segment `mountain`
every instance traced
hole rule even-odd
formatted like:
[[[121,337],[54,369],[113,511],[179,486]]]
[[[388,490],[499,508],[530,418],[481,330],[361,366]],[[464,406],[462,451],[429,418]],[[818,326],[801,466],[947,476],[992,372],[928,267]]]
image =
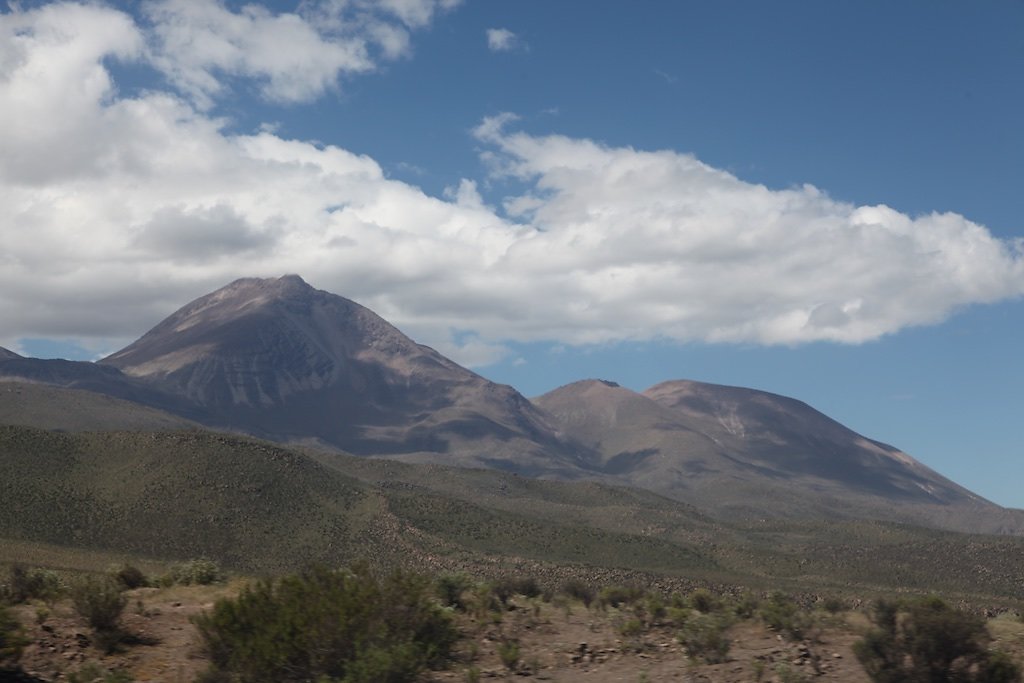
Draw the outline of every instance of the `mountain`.
[[[747,462],[783,478],[807,477],[840,484],[845,488],[891,498],[936,503],[984,503],[983,499],[938,474],[894,447],[863,437],[800,401],[762,391],[679,380],[661,383],[643,392],[645,396],[684,418],[687,423],[703,430],[727,453],[743,453]]]
[[[195,429],[199,425],[168,412],[138,403],[91,391],[47,384],[8,379],[0,383],[0,425],[15,425],[73,432],[123,430],[145,431]]]
[[[201,418],[201,410],[186,398],[166,393],[143,381],[136,380],[123,374],[116,368],[89,362],[54,359],[27,358],[16,355],[12,358],[0,358],[0,382],[52,386],[94,393],[96,401],[101,396],[113,397],[136,404],[174,413],[187,419]],[[39,404],[40,418],[44,420],[61,420],[62,404],[59,399],[46,410],[44,405]],[[84,399],[84,395],[79,395],[79,403]]]
[[[367,308],[342,297],[313,288],[296,275],[272,279],[243,278],[185,305],[132,344],[97,363],[23,358],[7,351],[0,358],[0,423],[84,432],[90,429],[186,429],[195,424],[291,444],[395,460],[503,470],[534,477],[598,481],[642,488],[696,506],[721,518],[751,522],[771,517],[893,520],[959,530],[1022,533],[1024,513],[1000,508],[937,474],[898,449],[863,437],[797,400],[755,390],[682,381],[663,382],[640,394],[610,382],[593,380],[569,384],[530,402],[510,387],[491,382],[411,339]]]
[[[1020,515],[1000,508],[936,473],[896,448],[863,437],[800,401],[761,391],[687,381],[663,382],[639,394],[610,382],[591,380],[566,385],[533,400],[551,416],[563,432],[596,453],[590,466],[623,482],[689,502],[720,517],[745,520],[782,516],[798,518],[810,516],[891,519],[970,531],[1017,531],[1024,529]]]
[[[345,298],[312,288],[296,275],[272,279],[240,279],[181,308],[131,345],[100,361],[98,367],[118,372],[170,396],[186,399],[202,411],[202,423],[283,441],[311,441],[359,454],[502,468],[535,475],[565,473],[576,469],[574,448],[560,440],[544,414],[511,387],[495,384],[451,361],[430,348],[416,343],[371,311]]]
[[[5,348],[0,347],[0,361],[7,360],[22,358],[21,356]]]

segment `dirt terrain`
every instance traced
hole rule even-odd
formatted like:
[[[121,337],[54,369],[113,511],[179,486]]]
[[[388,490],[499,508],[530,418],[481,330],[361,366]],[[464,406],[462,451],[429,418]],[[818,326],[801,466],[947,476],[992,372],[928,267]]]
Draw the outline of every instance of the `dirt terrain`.
[[[428,673],[423,681],[519,680],[608,683],[620,681],[700,681],[709,682],[830,680],[867,683],[867,679],[850,648],[866,622],[860,614],[821,617],[821,623],[806,640],[789,642],[756,620],[740,621],[727,632],[732,644],[725,663],[707,664],[690,660],[670,626],[656,624],[635,635],[623,636],[621,626],[625,613],[615,609],[586,608],[580,603],[558,605],[519,598],[498,618],[492,615],[481,621],[469,615],[458,615],[460,629],[465,637],[449,670]],[[92,665],[104,672],[121,672],[124,680],[181,683],[194,680],[206,665],[189,618],[212,606],[216,598],[236,593],[240,582],[225,585],[198,587],[142,588],[130,591],[122,622],[129,637],[116,653],[104,654],[97,646],[91,633],[66,600],[48,606],[39,602],[14,608],[31,641],[21,657],[21,666],[31,681],[61,681]],[[498,648],[511,640],[519,644],[519,660],[510,667],[503,663]]]
[[[726,662],[719,664],[704,664],[691,660],[670,629],[655,627],[641,636],[625,639],[616,631],[615,614],[585,609],[579,604],[569,613],[542,610],[540,617],[512,612],[501,625],[484,626],[472,641],[480,649],[475,664],[480,670],[481,678],[570,682],[579,680],[598,683],[654,681],[730,682],[823,680],[864,683],[870,682],[850,649],[858,636],[855,629],[836,619],[835,626],[823,629],[815,638],[791,643],[754,621],[741,622],[732,627],[728,634],[732,642]],[[508,636],[518,638],[522,652],[519,665],[512,671],[502,664],[498,652],[499,644]],[[434,681],[464,681],[469,664],[455,664],[451,671],[434,673]]]
[[[757,618],[737,620],[726,633],[730,646],[725,661],[713,665],[689,656],[671,623],[656,621],[633,633],[622,627],[636,616],[629,608],[600,608],[558,598],[551,602],[519,596],[511,599],[502,612],[483,615],[456,614],[462,638],[449,669],[425,673],[422,683],[490,680],[612,683],[617,682],[674,681],[721,683],[827,681],[870,683],[851,648],[868,626],[866,615],[856,611],[834,614],[818,611],[801,639],[792,641],[773,631]],[[213,606],[216,599],[237,594],[244,582],[236,579],[228,584],[135,589],[127,592],[128,601],[122,619],[126,640],[112,655],[101,652],[92,633],[66,600],[48,604],[38,601],[13,608],[30,641],[20,660],[24,676],[0,680],[35,682],[62,681],[113,683],[124,681],[183,683],[193,681],[207,667],[190,618]],[[1024,622],[1009,612],[988,622],[995,644],[1019,662],[1024,648]],[[509,642],[518,644],[518,657],[512,662],[500,652]]]

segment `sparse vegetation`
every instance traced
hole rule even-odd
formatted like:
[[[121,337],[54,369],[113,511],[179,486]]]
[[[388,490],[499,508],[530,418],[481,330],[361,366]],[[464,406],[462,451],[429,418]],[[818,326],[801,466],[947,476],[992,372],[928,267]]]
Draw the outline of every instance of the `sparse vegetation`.
[[[137,567],[128,563],[124,563],[119,566],[112,567],[110,571],[111,576],[126,590],[149,586],[149,581],[143,571]]]
[[[14,605],[36,599],[47,601],[55,600],[63,592],[63,586],[57,574],[50,570],[42,568],[30,568],[20,563],[16,563],[11,566],[6,583],[0,593],[0,598],[5,599]]]
[[[7,606],[0,604],[0,670],[16,663],[20,656],[22,647],[27,643],[22,630],[18,622],[11,614]]]
[[[726,634],[731,622],[725,614],[720,612],[714,614],[695,611],[682,623],[677,638],[684,647],[689,657],[713,664],[725,661],[730,648],[730,640]]]
[[[780,633],[790,640],[800,640],[812,623],[812,617],[796,603],[792,597],[780,592],[773,592],[768,599],[760,603],[759,613],[763,621],[772,629]]]
[[[609,586],[602,589],[598,595],[598,603],[601,608],[618,608],[624,605],[630,605],[642,599],[646,592],[641,588],[634,586]]]
[[[211,434],[153,435],[154,453],[139,435],[40,434],[0,427],[0,456],[20,478],[3,481],[4,491],[33,492],[19,500],[36,506],[27,514],[0,511],[0,532],[6,558],[61,570],[22,567],[0,573],[0,592],[20,604],[11,610],[34,637],[67,621],[66,582],[72,571],[108,572],[120,586],[202,584],[225,577],[221,565],[240,575],[257,570],[276,577],[314,560],[336,562],[364,547],[374,567],[422,567],[424,558],[453,572],[427,584],[426,595],[462,627],[472,629],[483,654],[460,662],[459,675],[477,665],[484,677],[501,666],[497,645],[511,639],[535,657],[538,631],[574,628],[592,648],[579,654],[571,644],[544,665],[556,669],[574,656],[587,665],[642,650],[653,658],[694,653],[694,668],[726,655],[754,679],[755,663],[743,660],[742,638],[765,631],[760,623],[738,623],[756,616],[790,642],[777,645],[799,658],[797,638],[812,646],[820,629],[850,635],[863,616],[847,611],[866,595],[887,590],[913,595],[932,587],[955,602],[981,607],[1018,607],[1021,538],[960,535],[877,522],[768,522],[751,529],[695,517],[683,506],[632,491],[522,479],[507,498],[476,498],[480,490],[494,490],[497,473],[453,470],[444,477],[406,465],[323,456],[324,466],[274,446]],[[173,508],[130,490],[120,518],[108,514],[95,490],[108,490],[114,475],[135,464],[167,463],[171,453],[188,453],[168,486],[184,480],[210,482],[186,500],[188,508],[218,522],[207,537],[195,538]],[[1010,656],[993,653],[972,668],[994,681],[1010,680],[1024,645],[1024,632],[1008,613],[996,634]],[[133,613],[123,621],[134,625],[178,610],[170,605],[178,594],[233,595],[239,582],[201,590],[139,591],[132,595]],[[85,453],[92,463],[87,472],[61,467],[57,486],[29,466],[45,449],[66,459]],[[404,656],[399,650],[374,653],[347,675],[368,677],[398,667]],[[260,509],[248,510],[238,496],[270,481],[292,481],[292,488],[268,490]],[[81,532],[82,549],[57,546],[68,520],[97,520]],[[312,500],[331,500],[331,507],[301,506],[301,515],[288,506],[297,491],[312,491]],[[824,650],[788,669],[795,677],[831,660]],[[327,529],[337,541],[319,557],[315,542]],[[158,558],[198,556],[210,557],[169,567]],[[719,631],[728,648],[722,656],[711,623],[734,624]],[[763,678],[778,676],[776,659],[760,663]],[[209,680],[243,680],[235,673],[217,669]],[[597,636],[626,642],[607,654]],[[246,471],[238,487],[223,484],[235,469]],[[531,670],[534,657],[523,655],[516,672]],[[149,595],[176,596],[157,606]],[[841,664],[858,664],[846,649]],[[635,518],[614,511],[639,509]],[[98,530],[108,535],[99,551]],[[37,656],[31,646],[21,661]],[[902,605],[898,624],[909,619]],[[61,493],[59,508],[50,491]],[[103,637],[89,640],[103,648]],[[113,534],[124,531],[123,545]]]
[[[194,620],[204,648],[211,661],[210,679],[251,683],[275,681],[332,680],[358,683],[411,681],[422,669],[445,662],[458,636],[450,617],[432,599],[430,582],[423,577],[397,572],[379,580],[363,566],[353,570],[331,570],[321,567],[275,581],[264,581],[244,589],[236,599],[219,600],[211,611]]]
[[[67,677],[68,683],[131,683],[132,679],[130,675],[123,671],[108,671],[103,669],[96,662],[89,662],[84,665],[77,671],[69,673]]]
[[[510,598],[516,595],[520,595],[529,598],[534,598],[540,596],[542,592],[535,578],[531,577],[508,577],[497,580],[492,585],[492,590],[494,594],[503,605],[507,605]]]
[[[162,579],[162,583],[169,585],[173,584],[186,585],[208,585],[222,581],[226,578],[218,563],[212,560],[202,558],[192,560],[174,565],[166,576]]]
[[[881,600],[875,604],[872,615],[874,627],[854,648],[856,655],[873,681],[877,683],[931,683],[945,681],[988,683],[1011,683],[1020,681],[1020,669],[1006,657],[987,648],[991,640],[984,621],[979,617],[954,609],[937,597],[901,602]]]
[[[503,665],[510,670],[515,670],[520,658],[521,652],[519,643],[513,640],[506,640],[498,645],[498,655]]]
[[[579,579],[570,579],[562,585],[561,592],[570,598],[578,600],[588,609],[596,597],[596,592],[592,586]]]
[[[695,610],[703,614],[708,614],[721,608],[721,600],[705,589],[697,589],[690,594],[689,599],[690,606]]]
[[[121,616],[128,599],[123,594],[120,585],[112,578],[108,576],[97,577],[88,576],[78,580],[71,588],[71,599],[75,610],[88,624],[93,630],[98,644],[103,649],[109,652],[116,648],[122,637],[121,626]]]
[[[467,607],[466,603],[464,599],[464,595],[472,586],[472,582],[470,578],[464,574],[443,574],[437,579],[436,586],[436,591],[438,598],[443,606],[450,607],[460,611],[465,611]]]

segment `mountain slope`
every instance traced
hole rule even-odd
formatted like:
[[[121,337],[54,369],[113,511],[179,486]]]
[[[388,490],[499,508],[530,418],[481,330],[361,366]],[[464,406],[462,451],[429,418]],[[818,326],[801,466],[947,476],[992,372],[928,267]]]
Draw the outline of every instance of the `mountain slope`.
[[[21,356],[5,348],[0,347],[0,361],[21,358]]]
[[[242,279],[186,305],[131,345],[99,362],[165,393],[187,399],[202,408],[204,424],[244,431],[277,440],[317,441],[352,453],[505,468],[531,474],[550,474],[575,470],[575,451],[557,438],[545,415],[510,387],[494,384],[413,341],[371,311],[347,299],[312,288],[296,275],[273,279]]]
[[[1019,532],[1024,528],[1020,515],[1003,509],[956,485],[895,448],[865,438],[799,401],[759,391],[684,381],[664,382],[640,394],[611,383],[591,380],[567,385],[534,400],[551,415],[566,434],[599,453],[592,466],[626,484],[659,492],[728,518],[746,520],[780,516],[796,517],[891,519],[968,531]]]
[[[584,484],[543,482],[504,473],[410,465],[319,453],[329,465],[279,445],[205,431],[60,433],[15,426],[0,426],[0,501],[0,539],[121,552],[168,559],[211,557],[234,567],[261,573],[300,569],[312,562],[342,563],[360,557],[386,566],[437,563],[439,554],[454,562],[531,559],[540,562],[571,562],[672,572],[701,568],[714,571],[717,563],[691,541],[715,526],[683,505],[647,494]],[[651,538],[646,529],[652,519],[677,529],[670,537]],[[649,513],[623,521],[622,505]],[[457,495],[446,491],[451,482],[461,480]],[[499,494],[495,497],[468,493],[485,489]],[[349,468],[363,475],[363,480],[349,474]],[[502,504],[512,497],[522,505]]]
[[[301,569],[316,561],[338,566],[362,557],[379,567],[412,566],[422,570],[531,575],[554,587],[572,575],[597,584],[652,585],[668,592],[693,589],[695,583],[739,583],[758,590],[849,591],[872,594],[882,588],[972,596],[1019,597],[1022,539],[965,535],[877,522],[811,519],[748,525],[724,524],[695,513],[690,506],[653,494],[590,482],[571,483],[536,480],[503,472],[407,464],[327,453],[308,454],[252,439],[202,431],[66,433],[0,425],[0,562],[34,562],[36,548],[50,557],[79,549],[107,552],[123,561],[132,557],[171,561],[205,556],[257,576]]]
[[[173,413],[187,419],[196,419],[202,411],[188,399],[163,392],[150,384],[128,377],[115,368],[89,362],[58,359],[37,359],[17,356],[6,360],[0,358],[0,382],[53,386],[86,391]],[[40,414],[40,419],[58,421],[63,420],[61,403],[58,399],[50,408],[48,417]],[[39,403],[38,410],[45,412],[45,404]],[[102,428],[97,424],[90,428]]]
[[[42,429],[78,432],[85,431],[139,430],[146,431],[197,428],[197,424],[167,412],[137,403],[90,391],[40,383],[8,379],[0,383],[0,424],[36,427]]]
[[[773,470],[781,476],[808,476],[836,482],[859,491],[897,499],[936,503],[986,503],[983,499],[943,477],[894,447],[865,438],[800,401],[762,391],[681,380],[661,383],[646,390],[644,395],[688,420],[712,436],[728,450],[745,454],[747,461]]]

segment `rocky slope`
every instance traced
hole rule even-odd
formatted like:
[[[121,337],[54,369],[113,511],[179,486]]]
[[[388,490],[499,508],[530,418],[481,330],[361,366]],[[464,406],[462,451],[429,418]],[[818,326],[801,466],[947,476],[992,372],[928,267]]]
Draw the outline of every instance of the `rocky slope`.
[[[560,440],[544,414],[512,388],[490,382],[412,340],[371,311],[345,298],[312,288],[296,275],[273,279],[242,279],[184,306],[131,345],[99,362],[101,367],[115,369],[166,394],[184,398],[203,409],[203,422],[284,441],[314,441],[358,454],[504,468],[530,474],[564,474],[576,469],[574,448]]]
[[[21,358],[21,356],[5,348],[0,347],[0,361]]]
[[[609,382],[592,380],[566,385],[534,400],[536,404],[550,414],[564,432],[597,453],[592,467],[625,482],[682,500],[730,518],[749,520],[777,516],[865,517],[890,519],[976,531],[1015,531],[1023,528],[1020,515],[1008,512],[948,480],[897,449],[859,435],[800,401],[756,390],[686,381],[665,382],[638,393]]]

